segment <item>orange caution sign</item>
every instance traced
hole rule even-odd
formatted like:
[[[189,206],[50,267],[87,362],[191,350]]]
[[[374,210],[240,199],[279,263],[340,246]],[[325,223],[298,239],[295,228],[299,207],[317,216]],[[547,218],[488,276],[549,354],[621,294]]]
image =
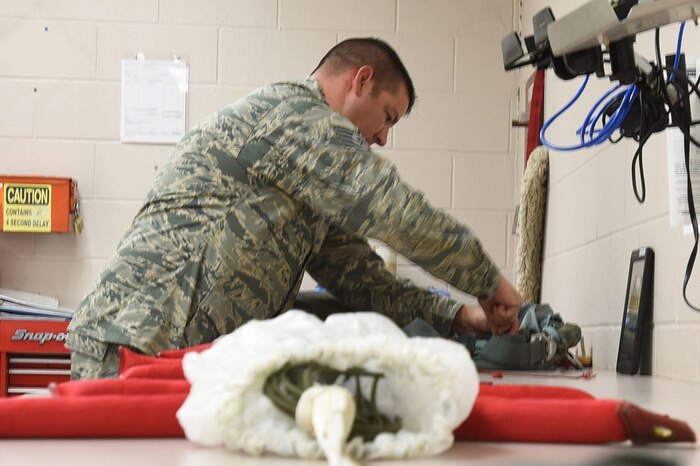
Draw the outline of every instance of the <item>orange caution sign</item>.
[[[39,233],[66,232],[70,231],[71,218],[76,212],[76,183],[68,178],[58,178],[23,176],[0,176],[0,225],[3,232],[20,232]]]

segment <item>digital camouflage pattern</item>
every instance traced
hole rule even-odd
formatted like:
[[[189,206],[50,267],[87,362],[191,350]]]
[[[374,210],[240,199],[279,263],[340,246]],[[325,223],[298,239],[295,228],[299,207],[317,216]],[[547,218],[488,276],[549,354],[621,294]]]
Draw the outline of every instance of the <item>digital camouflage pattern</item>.
[[[160,172],[143,205],[93,289],[80,304],[69,327],[68,348],[101,359],[106,349],[104,342],[127,345],[146,354],[208,342],[250,320],[271,318],[290,308],[306,270],[326,289],[354,308],[375,310],[388,316],[401,326],[420,316],[446,336],[460,304],[396,278],[371,249],[365,238],[376,237],[432,274],[469,294],[485,299],[495,291],[499,273],[475,236],[450,216],[429,206],[423,195],[402,182],[392,164],[372,151],[352,122],[331,110],[317,82],[311,77],[303,81],[274,84],[251,93],[199,124],[178,143],[174,155]]]
[[[82,354],[78,352],[71,352],[71,372],[70,376],[72,380],[107,378],[116,378],[119,374],[119,357],[117,345],[107,345],[101,360],[96,359],[95,357]]]

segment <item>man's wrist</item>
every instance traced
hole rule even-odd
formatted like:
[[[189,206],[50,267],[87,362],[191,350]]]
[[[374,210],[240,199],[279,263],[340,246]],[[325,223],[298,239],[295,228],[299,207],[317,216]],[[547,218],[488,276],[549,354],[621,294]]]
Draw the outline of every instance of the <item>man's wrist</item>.
[[[451,329],[451,333],[455,333],[460,334],[466,333],[470,331],[469,325],[465,325],[465,314],[467,311],[466,305],[462,305],[457,311],[453,320]]]
[[[452,331],[459,334],[472,333],[489,333],[489,327],[486,315],[481,307],[477,306],[471,306],[466,304],[461,306],[457,314],[453,323]]]

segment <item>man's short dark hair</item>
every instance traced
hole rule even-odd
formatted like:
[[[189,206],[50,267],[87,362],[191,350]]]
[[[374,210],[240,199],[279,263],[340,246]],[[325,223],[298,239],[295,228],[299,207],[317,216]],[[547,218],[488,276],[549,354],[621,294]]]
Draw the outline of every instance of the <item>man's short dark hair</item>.
[[[373,78],[378,85],[377,90],[386,90],[393,92],[398,88],[398,84],[402,81],[406,86],[409,102],[406,114],[410,113],[416,99],[415,90],[413,83],[406,69],[395,50],[388,43],[376,38],[350,38],[339,43],[327,52],[314,71],[315,73],[321,66],[328,67],[332,72],[339,73],[351,67],[359,67],[365,65],[371,65],[374,71]]]

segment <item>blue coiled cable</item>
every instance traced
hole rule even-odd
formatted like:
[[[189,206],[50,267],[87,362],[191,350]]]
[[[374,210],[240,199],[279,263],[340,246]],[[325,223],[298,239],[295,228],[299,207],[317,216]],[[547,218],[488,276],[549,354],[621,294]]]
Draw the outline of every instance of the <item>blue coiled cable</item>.
[[[609,139],[620,126],[626,117],[639,94],[639,87],[635,84],[628,86],[611,97],[610,96],[622,87],[619,85],[608,91],[597,101],[588,113],[581,126],[576,132],[579,136],[580,143],[572,146],[562,146],[554,144],[548,141],[545,135],[547,130],[552,123],[578,100],[586,86],[590,75],[586,75],[581,86],[573,98],[544,124],[540,132],[540,139],[543,145],[552,150],[565,151],[573,151],[599,144]],[[596,129],[597,124],[611,103],[621,98],[620,104],[609,120],[600,129]],[[677,69],[680,59],[682,39],[685,23],[680,24],[673,69]],[[675,70],[669,75],[669,81],[674,80]]]
[[[548,141],[545,135],[547,130],[552,123],[578,100],[587,85],[590,75],[586,75],[581,86],[573,98],[561,109],[544,124],[540,132],[540,137],[542,144],[550,149],[561,151],[573,151],[599,144],[608,139],[619,127],[627,115],[639,91],[636,84],[627,87],[611,97],[614,92],[620,89],[619,85],[607,92],[604,96],[600,98],[586,116],[582,125],[577,131],[580,137],[580,143],[572,146],[559,146]],[[621,98],[620,104],[611,117],[600,129],[596,129],[596,125],[607,107],[615,100]]]

